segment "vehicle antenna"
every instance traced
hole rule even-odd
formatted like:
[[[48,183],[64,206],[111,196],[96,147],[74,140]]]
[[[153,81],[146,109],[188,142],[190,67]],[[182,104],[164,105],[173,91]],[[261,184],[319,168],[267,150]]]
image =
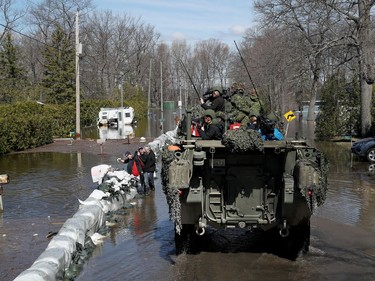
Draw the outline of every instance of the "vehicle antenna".
[[[239,49],[237,44],[235,40],[234,39],[234,43],[238,52],[242,62],[245,68],[251,82],[257,96],[258,96],[258,92],[257,92],[256,88],[249,71],[245,62]]]
[[[178,58],[179,63],[180,62],[184,69],[191,83],[192,84],[196,94],[197,94],[199,100],[201,98],[196,88],[191,76],[190,75],[185,65],[180,58],[179,60]]]

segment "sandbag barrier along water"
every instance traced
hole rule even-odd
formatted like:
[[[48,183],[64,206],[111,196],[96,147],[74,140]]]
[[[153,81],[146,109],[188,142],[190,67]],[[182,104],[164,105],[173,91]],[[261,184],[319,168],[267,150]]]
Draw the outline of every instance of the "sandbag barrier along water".
[[[73,217],[68,219],[63,225],[55,237],[51,240],[46,249],[37,259],[30,268],[21,273],[15,280],[59,280],[64,279],[69,280],[72,276],[74,272],[68,270],[73,261],[79,262],[78,255],[84,251],[89,252],[94,249],[90,245],[95,244],[97,240],[98,232],[105,224],[106,220],[106,214],[123,208],[130,199],[134,198],[137,193],[137,182],[134,177],[128,174],[124,171],[114,171],[110,165],[100,165],[92,168],[92,173],[93,181],[100,183],[99,187],[107,184],[107,189],[95,189],[85,201],[80,201],[80,207]],[[68,276],[66,276],[66,272],[69,272]]]
[[[99,184],[97,189],[95,189],[85,201],[80,201],[80,205],[77,212],[63,224],[57,235],[53,237],[46,249],[36,260],[31,266],[16,277],[15,281],[73,280],[82,268],[85,261],[93,250],[95,246],[100,240],[104,238],[106,223],[114,213],[119,212],[129,205],[129,201],[137,195],[137,188],[139,184],[139,179],[122,170],[115,170],[109,165],[99,165],[92,168],[91,172],[93,181]],[[154,151],[157,155],[164,145],[175,142],[176,129],[163,134],[148,144]]]

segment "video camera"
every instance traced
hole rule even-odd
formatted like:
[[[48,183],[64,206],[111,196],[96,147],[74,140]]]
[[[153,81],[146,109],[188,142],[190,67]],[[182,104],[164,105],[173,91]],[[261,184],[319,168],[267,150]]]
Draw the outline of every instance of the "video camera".
[[[260,116],[256,119],[258,119],[261,132],[265,135],[269,135],[274,133],[274,129],[275,129],[276,122],[262,116]]]
[[[205,93],[204,93],[202,97],[205,102],[208,101],[212,100],[213,98],[213,91],[211,90],[209,91],[208,91]]]
[[[230,89],[223,89],[221,96],[225,99],[229,99],[231,96],[231,94]]]
[[[214,97],[213,98],[213,94],[214,90],[211,90],[207,91],[205,94],[204,93],[202,97],[205,103],[207,101],[212,101]],[[229,98],[230,96],[230,90],[228,89],[222,89],[221,94],[221,96],[225,99]]]
[[[198,117],[200,118],[193,118],[191,122],[192,125],[199,127],[203,127],[204,121],[203,117]]]

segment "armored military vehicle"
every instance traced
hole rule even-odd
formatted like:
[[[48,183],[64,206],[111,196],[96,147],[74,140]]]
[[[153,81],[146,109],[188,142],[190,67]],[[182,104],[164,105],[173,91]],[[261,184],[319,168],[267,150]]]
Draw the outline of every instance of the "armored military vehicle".
[[[189,130],[180,136],[176,143],[164,148],[162,155],[162,176],[164,189],[170,209],[170,216],[175,224],[175,241],[177,253],[188,250],[194,237],[205,235],[206,227],[221,228],[236,228],[276,232],[286,246],[293,246],[293,243],[303,242],[303,250],[308,251],[310,232],[310,218],[316,207],[323,204],[326,196],[328,163],[324,155],[315,148],[308,145],[305,140],[299,139],[276,141],[262,141],[257,130],[228,130],[224,135],[223,140],[203,140],[198,137],[192,137]]]

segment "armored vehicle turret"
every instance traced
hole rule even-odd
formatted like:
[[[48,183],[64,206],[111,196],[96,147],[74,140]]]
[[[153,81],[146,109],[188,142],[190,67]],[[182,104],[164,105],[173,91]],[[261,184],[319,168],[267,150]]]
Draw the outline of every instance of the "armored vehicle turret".
[[[175,225],[175,240],[177,254],[190,248],[191,237],[195,235],[200,236],[205,235],[206,227],[225,228],[258,229],[265,232],[277,229],[278,234],[284,239],[285,244],[291,245],[298,241],[303,241],[303,250],[308,251],[310,232],[310,218],[317,206],[323,204],[327,190],[327,174],[328,164],[324,155],[315,148],[308,145],[305,140],[299,139],[277,141],[263,141],[258,132],[254,130],[239,129],[227,131],[224,135],[223,140],[203,140],[198,137],[192,137],[189,131],[184,135],[172,146],[165,147],[162,156],[162,176],[164,188],[170,211],[170,216]],[[292,237],[297,232],[300,238]]]

